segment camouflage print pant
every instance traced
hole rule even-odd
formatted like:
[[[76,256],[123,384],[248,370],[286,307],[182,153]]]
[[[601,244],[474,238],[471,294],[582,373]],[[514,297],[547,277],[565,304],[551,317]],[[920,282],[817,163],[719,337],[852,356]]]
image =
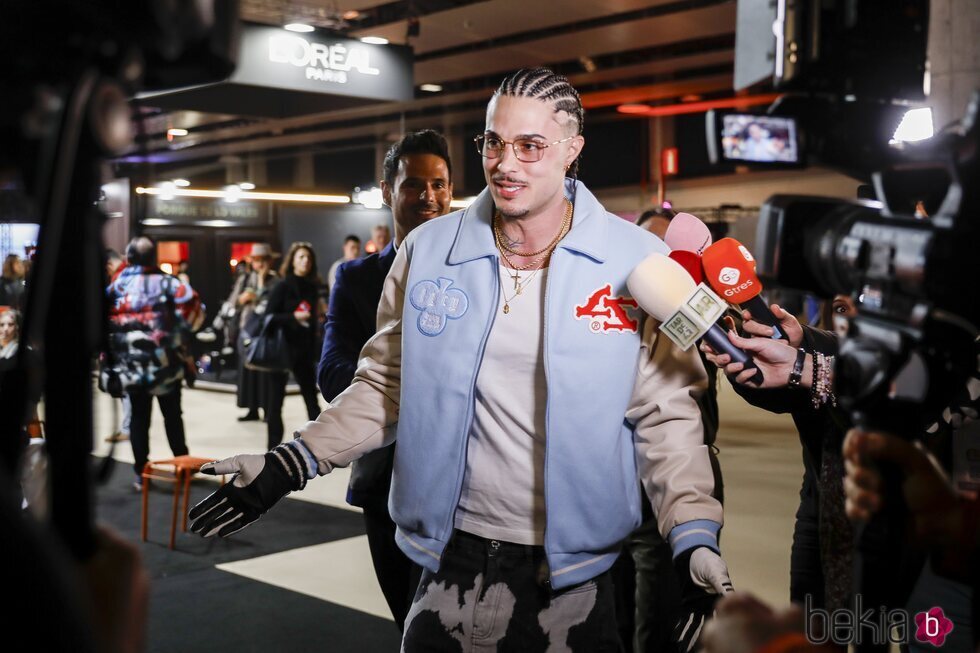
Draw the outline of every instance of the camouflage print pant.
[[[547,567],[543,548],[493,541],[457,531],[444,554],[438,573],[425,570],[407,618],[402,648],[403,653],[453,652],[458,653],[483,652],[546,653],[572,652],[597,653],[622,651],[616,625],[612,585],[608,573],[570,588],[554,592],[547,583]]]

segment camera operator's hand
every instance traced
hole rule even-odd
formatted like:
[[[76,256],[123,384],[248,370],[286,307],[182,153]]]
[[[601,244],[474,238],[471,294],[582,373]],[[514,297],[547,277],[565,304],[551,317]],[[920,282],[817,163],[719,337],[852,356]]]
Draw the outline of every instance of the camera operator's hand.
[[[680,618],[675,628],[674,639],[680,653],[688,653],[696,648],[705,622],[713,616],[715,604],[721,595],[735,591],[723,558],[709,548],[701,546],[683,552],[674,559],[674,565],[680,583],[681,597]]]
[[[770,308],[774,316],[779,322],[779,326],[788,339],[788,344],[794,348],[799,348],[803,340],[803,329],[795,316],[789,313],[776,304],[772,304]],[[775,332],[773,328],[753,320],[751,314],[748,310],[742,310],[743,325],[743,331],[751,335],[766,338],[771,338]]]
[[[757,367],[764,374],[764,382],[760,385],[748,382],[757,372],[753,369],[745,370],[743,363],[732,363],[730,355],[717,353],[705,341],[699,346],[708,360],[720,368],[737,383],[763,388],[776,388],[786,386],[796,360],[797,350],[784,341],[767,338],[742,338],[730,330],[727,335],[732,343],[747,353],[751,355]]]
[[[853,429],[846,436],[843,447],[846,475],[844,482],[847,516],[858,521],[866,521],[883,507],[885,491],[883,480],[876,463],[888,463],[897,466],[902,474],[902,489],[916,543],[939,554],[938,566],[941,574],[964,572],[963,567],[977,546],[976,529],[977,503],[959,498],[955,495],[946,476],[923,450],[914,444],[891,434]]]
[[[798,605],[791,605],[781,610],[775,610],[750,594],[741,592],[722,598],[717,604],[715,617],[706,626],[701,642],[703,653],[755,653],[759,651],[784,651],[788,653],[801,653],[805,651],[828,651],[837,649],[819,647],[809,643],[806,636],[804,615]]]
[[[243,454],[202,466],[201,473],[214,475],[235,473],[233,479],[191,509],[188,515],[192,521],[190,531],[209,537],[216,534],[221,537],[226,537],[251,524],[291,491],[304,489],[308,479],[313,477],[316,471],[312,459],[301,442],[296,440],[280,445],[265,454]]]

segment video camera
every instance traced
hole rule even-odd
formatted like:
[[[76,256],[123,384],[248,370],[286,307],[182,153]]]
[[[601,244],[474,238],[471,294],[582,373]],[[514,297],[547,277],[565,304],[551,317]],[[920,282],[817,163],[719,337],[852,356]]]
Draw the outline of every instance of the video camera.
[[[829,298],[837,294],[850,294],[858,308],[836,360],[835,383],[837,398],[856,424],[883,429],[913,438],[922,435],[926,419],[935,419],[976,364],[972,355],[980,311],[973,285],[978,237],[978,162],[980,94],[975,95],[963,119],[933,138],[914,143],[888,144],[910,102],[923,100],[928,4],[925,0],[832,0],[828,1],[778,0],[775,4],[739,2],[739,31],[736,38],[736,86],[752,84],[771,74],[773,86],[786,93],[762,116],[709,116],[709,130],[716,135],[713,150],[724,159],[753,151],[732,138],[749,139],[747,131],[735,127],[752,124],[771,136],[777,128],[796,137],[811,159],[872,183],[876,201],[785,195],[772,196],[761,208],[756,248],[759,275],[768,283]],[[779,165],[779,157],[756,158],[756,163]]]
[[[743,88],[771,75],[775,88],[786,93],[765,115],[790,121],[809,159],[873,184],[875,201],[775,194],[761,206],[756,247],[757,273],[767,283],[830,298],[837,294],[849,294],[856,306],[835,360],[834,381],[837,400],[854,425],[887,431],[911,439],[922,439],[976,366],[975,348],[980,307],[973,284],[980,267],[977,252],[980,205],[978,178],[980,92],[975,93],[962,120],[923,142],[888,144],[910,102],[923,100],[928,4],[927,0],[780,0],[774,3],[740,2],[736,52],[736,88]],[[921,568],[921,554],[901,546],[906,528],[896,469],[883,469],[890,493],[883,511],[859,533],[857,540],[856,592],[870,605],[902,607]],[[724,152],[726,134],[715,117],[709,117],[709,131],[716,136],[715,152]],[[859,651],[878,650],[874,645],[857,642]]]
[[[30,398],[43,393],[51,484],[49,517],[55,531],[76,559],[84,560],[96,549],[89,468],[93,436],[91,361],[106,344],[105,267],[102,228],[105,218],[98,205],[104,158],[128,151],[134,143],[133,114],[129,99],[138,91],[208,83],[221,80],[235,69],[239,31],[238,0],[63,0],[18,0],[4,4],[4,20],[0,28],[0,56],[8,65],[0,81],[0,139],[0,211],[6,221],[39,221],[38,255],[32,268],[17,365],[0,376],[0,479],[14,472],[24,447],[22,423]],[[66,336],[64,315],[71,318],[71,336]]]

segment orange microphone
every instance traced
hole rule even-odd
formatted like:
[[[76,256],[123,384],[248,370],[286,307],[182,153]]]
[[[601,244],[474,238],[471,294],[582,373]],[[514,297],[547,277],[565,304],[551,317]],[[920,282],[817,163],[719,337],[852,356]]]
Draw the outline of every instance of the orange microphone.
[[[733,238],[724,238],[706,248],[701,257],[705,278],[708,283],[716,293],[728,301],[748,310],[755,320],[774,329],[773,338],[788,339],[779,326],[778,321],[760,295],[763,287],[755,271],[755,261],[748,249]]]

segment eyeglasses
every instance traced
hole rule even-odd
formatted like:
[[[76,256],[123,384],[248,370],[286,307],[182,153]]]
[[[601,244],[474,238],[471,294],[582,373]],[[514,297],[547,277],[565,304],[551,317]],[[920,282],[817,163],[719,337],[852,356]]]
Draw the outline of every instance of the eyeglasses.
[[[536,162],[542,160],[546,148],[574,139],[575,135],[550,143],[545,143],[531,138],[520,138],[510,142],[504,140],[496,135],[477,135],[474,139],[477,149],[481,156],[490,159],[500,158],[506,145],[511,145],[517,159],[523,162]]]

